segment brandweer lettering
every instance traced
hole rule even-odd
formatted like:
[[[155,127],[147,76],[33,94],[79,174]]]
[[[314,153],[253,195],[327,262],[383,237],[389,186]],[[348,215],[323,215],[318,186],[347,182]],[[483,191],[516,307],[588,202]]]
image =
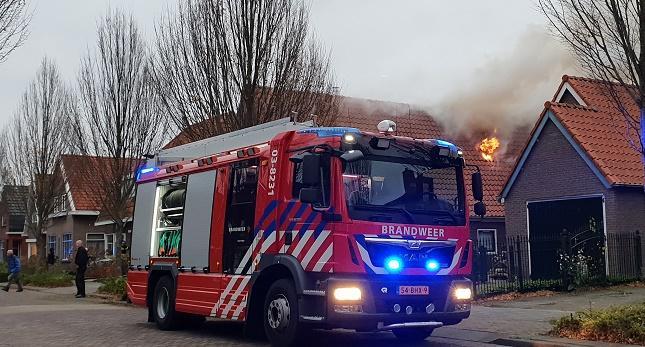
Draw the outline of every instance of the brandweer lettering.
[[[441,237],[444,237],[444,229],[439,228],[423,227],[392,226],[382,225],[382,234],[413,236]]]

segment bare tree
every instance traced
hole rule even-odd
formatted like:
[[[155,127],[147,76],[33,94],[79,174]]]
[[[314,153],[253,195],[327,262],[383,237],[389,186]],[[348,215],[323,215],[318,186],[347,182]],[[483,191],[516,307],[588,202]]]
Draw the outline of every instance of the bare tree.
[[[28,11],[27,5],[25,0],[0,0],[0,63],[4,61],[12,51],[24,43],[28,34],[27,28],[31,17]]]
[[[11,171],[9,170],[9,166],[8,149],[7,151],[8,144],[7,139],[8,135],[8,129],[2,128],[0,131],[0,190],[3,185],[11,183]]]
[[[169,13],[157,26],[156,52],[153,58],[153,71],[161,100],[171,121],[180,130],[185,130],[191,141],[285,117],[294,117],[301,121],[310,119],[315,115],[320,124],[330,124],[334,122],[337,110],[336,89],[328,55],[309,33],[309,10],[301,0],[207,0],[180,2],[175,16]]]
[[[8,163],[16,183],[29,187],[28,215],[26,219],[26,228],[29,236],[36,239],[39,255],[44,259],[46,255],[46,237],[44,233],[49,217],[53,212],[57,198],[65,193],[59,169],[60,157],[69,147],[70,111],[73,107],[74,99],[69,87],[64,84],[54,63],[46,58],[44,58],[35,78],[21,97],[7,140]]]
[[[606,81],[604,91],[611,99],[620,113],[626,125],[624,136],[632,148],[640,152],[645,166],[645,2],[641,0],[539,0],[539,6],[550,22],[555,31],[577,56],[580,63],[590,76],[599,80]],[[630,113],[630,105],[635,104],[639,107],[639,114]]]
[[[83,60],[79,76],[80,106],[80,114],[76,137],[82,152],[96,156],[88,160],[86,168],[92,173],[86,175],[88,183],[95,185],[102,207],[101,214],[113,223],[116,240],[120,242],[132,212],[132,200],[134,188],[133,172],[142,161],[143,156],[158,149],[164,139],[161,135],[163,124],[162,112],[156,107],[159,103],[155,96],[147,63],[146,47],[133,18],[119,11],[111,11],[99,21],[97,32],[98,37],[96,50],[88,53]],[[122,257],[116,257],[118,264],[122,264]]]

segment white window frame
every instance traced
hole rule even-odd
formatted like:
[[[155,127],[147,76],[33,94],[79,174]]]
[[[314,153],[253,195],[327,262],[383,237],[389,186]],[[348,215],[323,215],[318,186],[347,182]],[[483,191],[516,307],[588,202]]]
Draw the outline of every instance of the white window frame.
[[[74,245],[73,234],[71,233],[64,233],[62,239],[62,249],[63,255],[62,253],[61,259],[65,260],[69,260],[71,257],[74,251]],[[66,248],[66,243],[69,243],[69,250],[70,250],[69,254],[65,252]],[[65,240],[65,236],[69,236],[69,240]]]
[[[6,219],[4,215],[0,216],[0,226],[2,227],[6,227],[7,225],[7,217]]]
[[[58,240],[57,235],[47,235],[47,252],[48,254],[51,248],[54,248],[54,254],[58,256],[59,256],[58,251]],[[52,243],[51,238],[53,238],[53,242]],[[53,243],[53,247],[52,246]]]
[[[108,236],[112,236],[112,255],[107,256],[105,257],[111,258],[120,252],[120,242],[117,241],[116,233],[86,233],[86,243],[90,241],[95,242],[99,241],[103,241],[104,245],[104,251],[108,251]],[[90,240],[88,237],[90,235],[103,235],[102,239],[95,238]],[[123,239],[127,240],[127,235],[123,233]]]
[[[493,232],[493,236],[494,238],[493,243],[494,247],[494,251],[488,250],[487,253],[490,254],[497,254],[498,250],[498,244],[497,246],[498,241],[497,234],[497,229],[491,228],[479,228],[481,229],[477,229],[477,241],[479,246],[480,236],[480,231],[487,232]]]

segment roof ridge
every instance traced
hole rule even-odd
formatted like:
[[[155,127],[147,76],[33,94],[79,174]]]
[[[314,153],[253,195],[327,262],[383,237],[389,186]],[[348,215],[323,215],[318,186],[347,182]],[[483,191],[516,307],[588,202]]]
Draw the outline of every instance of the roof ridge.
[[[554,106],[570,108],[578,109],[582,110],[586,110],[595,112],[599,112],[600,111],[596,108],[591,106],[587,106],[575,104],[559,102],[550,101],[546,101],[544,105],[545,108],[548,109]]]
[[[570,80],[576,80],[589,82],[601,84],[611,84],[616,86],[627,87],[631,87],[633,88],[636,87],[630,84],[624,84],[624,85],[618,82],[614,81],[606,81],[601,79],[595,78],[576,76],[571,76],[566,74],[562,76],[562,80],[563,82],[567,82]]]

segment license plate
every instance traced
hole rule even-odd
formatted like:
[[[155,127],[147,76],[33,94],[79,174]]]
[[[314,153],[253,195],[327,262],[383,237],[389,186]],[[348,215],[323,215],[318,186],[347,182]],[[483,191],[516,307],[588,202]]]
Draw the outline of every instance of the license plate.
[[[401,295],[429,295],[429,287],[427,286],[399,286],[398,294]]]

